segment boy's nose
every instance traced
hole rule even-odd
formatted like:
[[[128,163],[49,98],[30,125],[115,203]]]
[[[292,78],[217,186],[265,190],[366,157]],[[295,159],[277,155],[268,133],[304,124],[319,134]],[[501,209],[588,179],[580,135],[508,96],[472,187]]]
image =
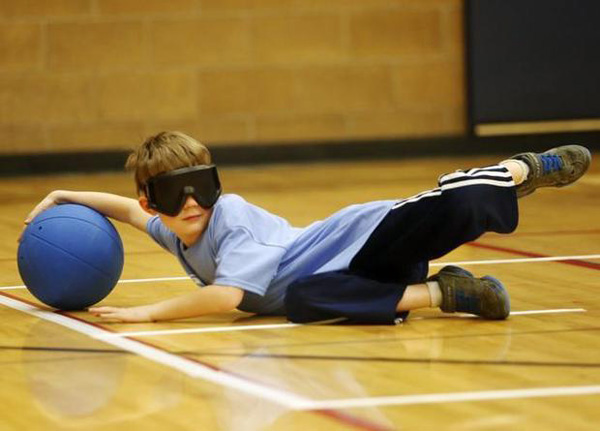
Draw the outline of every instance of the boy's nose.
[[[187,208],[195,206],[199,206],[199,205],[195,199],[191,196],[187,196],[185,201],[184,208]]]

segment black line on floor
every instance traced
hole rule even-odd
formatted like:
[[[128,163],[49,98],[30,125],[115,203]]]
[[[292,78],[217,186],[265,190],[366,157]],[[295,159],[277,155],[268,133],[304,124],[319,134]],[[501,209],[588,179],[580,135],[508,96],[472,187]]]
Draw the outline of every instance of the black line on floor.
[[[130,354],[132,353],[125,350],[117,349],[104,349],[82,348],[59,347],[35,346],[36,347],[28,346],[14,346],[0,345],[0,350],[34,351],[56,352],[65,353],[63,352],[75,353],[108,353],[113,354],[117,353],[126,354]]]
[[[412,341],[427,340],[443,340],[467,338],[482,337],[504,337],[509,336],[513,337],[521,335],[536,335],[592,331],[600,331],[600,327],[585,327],[583,328],[576,328],[552,330],[538,330],[504,333],[492,333],[486,332],[455,335],[441,335],[430,337],[426,336],[397,337],[399,336],[380,337],[369,339],[356,339],[341,341],[318,342],[277,344],[269,345],[245,345],[246,351],[250,349],[269,348],[309,347],[342,345],[380,343],[388,343]],[[227,351],[227,349],[219,349],[214,352],[222,352]]]
[[[506,336],[565,333],[589,331],[599,331],[600,327],[587,327],[572,329],[531,331],[504,333],[482,333],[429,337],[409,337],[403,338],[393,337],[364,340],[354,340],[312,343],[281,344],[277,345],[245,346],[245,350],[241,352],[228,352],[224,349],[199,351],[169,351],[169,353],[182,356],[201,357],[211,356],[216,357],[226,357],[278,359],[289,359],[335,361],[353,361],[403,363],[438,364],[520,366],[553,367],[600,368],[600,363],[558,362],[526,361],[492,361],[413,358],[367,357],[320,355],[257,354],[247,353],[254,348],[266,348],[271,349],[295,347],[305,347],[339,345],[415,341],[427,339],[431,340],[438,339],[453,339],[477,337]],[[125,350],[115,349],[59,347],[39,346],[20,346],[0,345],[0,350],[31,351],[66,353],[113,354],[133,355],[133,353]],[[69,357],[56,360],[71,360],[76,358]],[[0,365],[11,364],[0,362]]]
[[[597,368],[600,368],[600,363],[570,362],[521,361],[487,360],[420,358],[367,357],[353,356],[319,355],[301,355],[258,353],[244,354],[235,354],[219,353],[215,354],[207,353],[195,353],[191,356],[235,357],[242,357],[246,359],[252,358],[261,359],[291,359],[325,361],[378,362],[414,364],[421,364],[464,365],[503,366],[551,367]]]
[[[55,347],[2,346],[0,346],[0,350],[9,351],[7,350],[37,352],[44,352],[53,353],[52,357],[48,356],[41,358],[33,358],[29,357],[16,360],[4,361],[0,361],[0,366],[6,366],[20,364],[45,363],[58,363],[70,361],[105,360],[112,356],[117,357],[124,355],[131,355],[132,353],[124,350],[79,348]],[[54,354],[66,354],[69,356],[54,356]],[[80,353],[86,354],[84,355],[77,355]]]

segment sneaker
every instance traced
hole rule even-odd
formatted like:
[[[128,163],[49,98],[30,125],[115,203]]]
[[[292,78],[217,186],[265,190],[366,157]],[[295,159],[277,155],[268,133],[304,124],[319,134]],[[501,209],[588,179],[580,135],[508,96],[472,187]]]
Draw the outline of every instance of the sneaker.
[[[485,319],[498,320],[506,319],[510,313],[510,299],[507,291],[500,281],[490,276],[479,278],[474,277],[472,273],[456,266],[446,266],[435,275],[429,277],[426,281],[437,281],[442,291],[442,303],[440,307],[442,311],[450,313],[455,312],[463,312],[477,315]]]
[[[591,162],[591,155],[588,149],[582,146],[576,145],[568,145],[551,149],[543,153],[521,153],[510,158],[525,162],[529,168],[529,173],[527,179],[516,187],[517,197],[522,197],[530,194],[540,187],[562,187],[574,182],[582,176],[587,170]]]

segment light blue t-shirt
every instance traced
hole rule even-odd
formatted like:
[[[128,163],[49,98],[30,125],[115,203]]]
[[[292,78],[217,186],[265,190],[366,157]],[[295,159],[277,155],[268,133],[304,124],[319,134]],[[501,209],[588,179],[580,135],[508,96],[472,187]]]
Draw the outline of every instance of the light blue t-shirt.
[[[286,220],[252,204],[235,194],[227,194],[220,197],[214,207],[207,229],[196,243],[188,248],[172,232],[168,230],[156,215],[147,222],[147,231],[155,241],[178,258],[188,275],[199,285],[215,284],[237,287],[245,291],[243,300],[238,308],[252,313],[285,315],[284,300],[287,285],[304,276],[325,272],[348,269],[351,260],[365,243],[372,232],[397,201],[378,201],[349,206],[320,221],[315,222],[304,228],[293,228]]]

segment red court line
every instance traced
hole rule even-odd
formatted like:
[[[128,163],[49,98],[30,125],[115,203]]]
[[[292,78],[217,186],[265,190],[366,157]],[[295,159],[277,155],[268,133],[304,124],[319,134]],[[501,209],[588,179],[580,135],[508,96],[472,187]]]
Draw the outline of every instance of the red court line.
[[[335,420],[346,423],[357,428],[372,431],[391,431],[392,429],[387,426],[382,425],[378,425],[370,421],[342,412],[338,410],[324,409],[320,409],[316,410],[307,410],[314,413],[323,415]]]
[[[305,410],[309,412],[327,417],[332,420],[346,424],[354,428],[369,431],[392,431],[389,427],[384,425],[378,424],[370,420],[364,419],[338,410],[330,409],[320,409],[316,410]],[[46,306],[15,295],[0,291],[0,295],[2,295],[10,298],[47,311],[53,312],[98,328],[111,333],[119,333],[115,329],[93,322],[91,322],[78,316],[73,315],[67,311],[56,310]],[[183,355],[187,359],[214,370],[226,374],[230,374],[243,379],[266,386],[267,384],[258,380],[223,369],[217,366],[195,358]],[[164,352],[173,354],[169,350],[156,345],[145,340],[141,340],[133,337],[124,337]]]
[[[503,252],[526,257],[539,258],[552,257],[548,255],[531,252],[504,247],[497,246],[475,242],[464,244],[472,247]],[[570,260],[566,260],[554,261],[551,262],[570,265],[574,266],[583,267],[590,269],[600,270],[600,264],[598,263],[575,259]]]

